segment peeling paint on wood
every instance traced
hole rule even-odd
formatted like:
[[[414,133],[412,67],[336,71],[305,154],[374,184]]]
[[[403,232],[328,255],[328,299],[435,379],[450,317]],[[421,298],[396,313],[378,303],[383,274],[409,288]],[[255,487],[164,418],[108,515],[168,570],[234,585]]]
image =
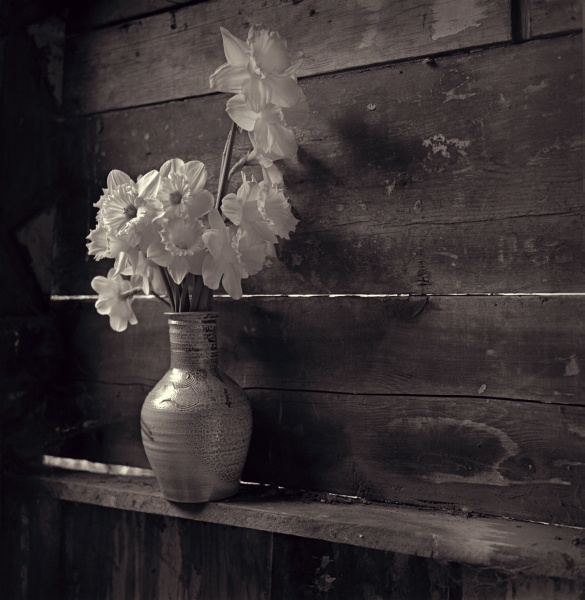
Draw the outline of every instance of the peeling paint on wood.
[[[333,0],[305,3],[246,0],[239,3],[237,12],[230,0],[222,0],[211,4],[205,2],[135,21],[75,36],[70,40],[66,77],[66,106],[75,113],[88,113],[172,100],[210,93],[208,77],[224,61],[218,22],[240,38],[245,38],[251,23],[263,22],[285,35],[291,44],[303,50],[307,57],[299,76],[305,76],[442,52],[446,50],[510,40],[509,9],[507,0],[497,0],[482,4],[481,0],[466,0],[464,10],[460,12],[461,0],[413,0],[390,3],[377,0],[353,0],[341,3]],[[434,23],[432,11],[439,11]]]
[[[583,221],[581,112],[578,108],[582,98],[580,37],[535,42],[438,60],[434,70],[418,62],[365,72],[323,77],[304,84],[314,111],[306,128],[299,132],[301,140],[298,162],[283,162],[287,192],[301,221],[290,241],[280,244],[274,265],[244,282],[247,293],[419,293],[421,260],[429,274],[433,293],[578,292],[584,289]],[[97,135],[93,118],[80,127],[72,144],[70,187],[62,208],[67,217],[58,223],[55,270],[55,293],[89,293],[91,276],[107,271],[109,264],[86,260],[86,227],[109,170],[123,165],[134,176],[159,166],[168,156],[169,143],[178,156],[201,159],[209,168],[211,190],[217,177],[217,162],[228,126],[224,98],[217,96],[101,116],[102,130]],[[445,103],[445,94],[462,84],[469,98]],[[199,123],[202,113],[209,117],[203,131],[182,127],[185,122]],[[523,91],[544,81],[550,84],[530,94]],[[366,120],[373,114],[380,120],[373,124]],[[365,110],[370,102],[376,105],[376,111]],[[138,134],[132,139],[126,132],[135,130]],[[235,155],[245,152],[241,142]]]
[[[487,4],[485,0],[463,0],[456,4],[440,3],[434,4],[432,8],[433,16],[433,22],[431,26],[432,33],[431,39],[436,40],[458,34],[471,27],[476,28],[481,26],[487,15]]]

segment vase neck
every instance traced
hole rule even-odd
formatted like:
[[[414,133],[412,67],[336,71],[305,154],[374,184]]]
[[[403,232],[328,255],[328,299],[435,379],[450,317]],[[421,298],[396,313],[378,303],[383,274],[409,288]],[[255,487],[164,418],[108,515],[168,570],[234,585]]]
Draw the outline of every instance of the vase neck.
[[[168,314],[170,342],[170,367],[188,370],[216,370],[218,365],[216,323],[217,319],[217,313],[207,312],[191,312],[187,313],[174,313]]]

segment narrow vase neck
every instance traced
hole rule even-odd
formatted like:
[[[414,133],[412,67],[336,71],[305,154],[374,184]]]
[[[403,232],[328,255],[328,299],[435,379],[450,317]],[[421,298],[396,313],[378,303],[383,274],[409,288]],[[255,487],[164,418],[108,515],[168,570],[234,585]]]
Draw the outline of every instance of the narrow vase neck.
[[[209,312],[190,312],[186,313],[168,313],[170,344],[170,367],[187,370],[216,370],[218,362],[217,349],[217,338],[216,329],[217,313]]]

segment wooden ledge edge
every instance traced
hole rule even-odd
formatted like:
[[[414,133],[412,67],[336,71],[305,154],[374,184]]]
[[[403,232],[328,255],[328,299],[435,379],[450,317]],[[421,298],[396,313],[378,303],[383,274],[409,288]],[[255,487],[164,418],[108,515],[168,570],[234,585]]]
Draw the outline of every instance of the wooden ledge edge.
[[[245,486],[243,492],[225,501],[200,504],[176,504],[163,499],[155,478],[72,472],[57,469],[33,475],[11,477],[7,482],[12,490],[31,496],[47,496],[55,499],[206,522],[311,538],[451,562],[457,562],[510,572],[568,579],[585,579],[585,529],[483,517],[467,517],[435,511],[381,504],[349,503],[327,503],[302,499],[300,494],[275,493],[262,486]]]

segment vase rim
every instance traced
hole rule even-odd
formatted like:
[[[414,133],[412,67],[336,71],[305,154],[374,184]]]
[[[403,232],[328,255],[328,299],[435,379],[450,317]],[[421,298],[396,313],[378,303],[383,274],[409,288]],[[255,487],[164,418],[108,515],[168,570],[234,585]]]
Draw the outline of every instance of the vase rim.
[[[217,311],[198,311],[192,312],[165,312],[164,315],[170,320],[195,321],[199,321],[205,319],[217,319],[218,315]]]

